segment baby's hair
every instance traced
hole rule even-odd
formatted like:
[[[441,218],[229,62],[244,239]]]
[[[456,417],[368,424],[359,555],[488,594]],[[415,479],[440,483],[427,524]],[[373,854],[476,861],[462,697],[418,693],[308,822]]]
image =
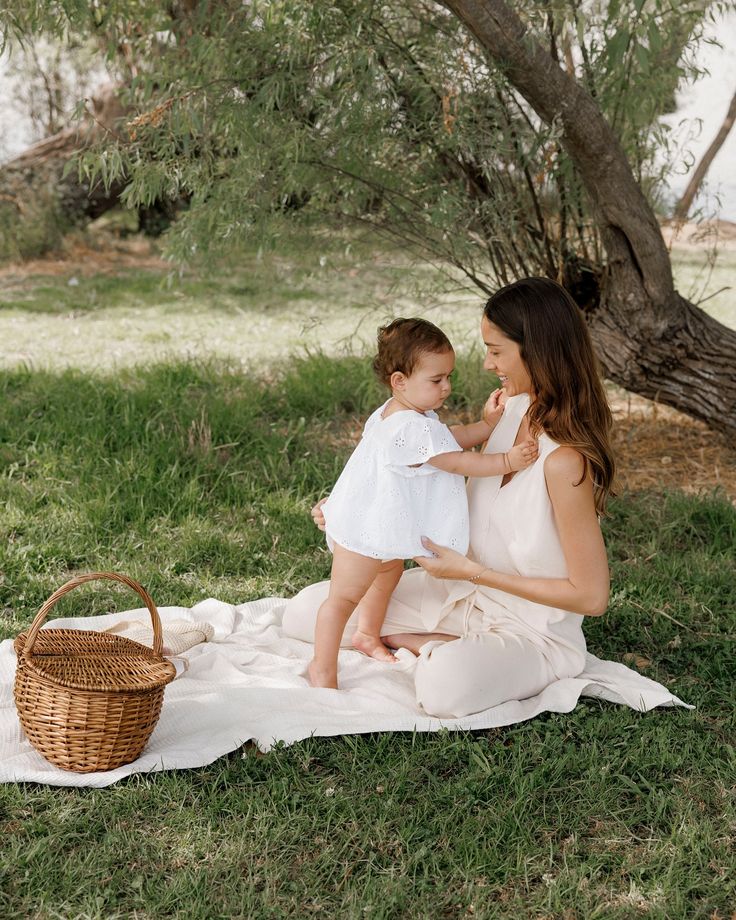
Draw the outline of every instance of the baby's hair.
[[[452,345],[445,333],[429,321],[419,318],[398,318],[387,325],[378,329],[378,351],[373,361],[373,369],[382,385],[390,386],[391,375],[397,371],[409,377],[423,353],[440,353],[452,350]]]

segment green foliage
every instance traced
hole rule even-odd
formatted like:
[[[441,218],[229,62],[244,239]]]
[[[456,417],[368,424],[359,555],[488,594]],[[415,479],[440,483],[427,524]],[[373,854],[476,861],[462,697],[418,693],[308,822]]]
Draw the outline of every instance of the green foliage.
[[[133,777],[107,789],[59,789],[24,784],[0,786],[0,911],[7,917],[165,918],[262,917],[481,917],[667,918],[728,916],[736,894],[733,846],[735,739],[732,656],[736,622],[734,548],[736,512],[724,495],[630,494],[613,501],[605,526],[614,587],[609,613],[585,623],[589,649],[604,658],[634,653],[647,673],[698,708],[640,713],[600,701],[582,701],[571,714],[550,714],[500,730],[419,735],[391,733],[304,741],[262,756],[247,747],[200,769]],[[291,365],[271,382],[213,363],[160,365],[115,376],[17,371],[0,373],[0,550],[2,635],[10,637],[26,626],[47,595],[74,571],[110,567],[139,577],[160,604],[191,604],[210,594],[237,604],[260,596],[290,594],[328,572],[329,556],[307,513],[312,502],[330,487],[375,397],[368,361],[313,355]],[[60,616],[124,609],[126,592],[101,585],[68,595],[57,608]],[[455,406],[480,403],[470,389],[478,364],[461,365]]]
[[[559,125],[544,125],[453,15],[439,4],[395,4],[358,0],[316,5],[295,0],[160,5],[142,0],[115,0],[82,15],[69,8],[72,25],[108,41],[113,57],[123,44],[136,69],[129,71],[129,102],[134,110],[117,143],[86,153],[79,168],[93,183],[127,179],[124,201],[133,208],[162,197],[190,199],[190,207],[168,235],[172,253],[186,262],[239,244],[244,239],[275,240],[286,222],[302,217],[367,223],[390,238],[406,241],[437,262],[459,266],[482,289],[524,274],[546,273],[580,287],[603,267],[600,245],[584,192],[560,141]],[[595,96],[655,204],[661,192],[663,132],[657,117],[670,108],[677,82],[697,73],[693,55],[705,15],[718,4],[695,0],[674,4],[660,0],[621,0],[590,4],[528,1],[514,6],[527,22],[532,35]]]

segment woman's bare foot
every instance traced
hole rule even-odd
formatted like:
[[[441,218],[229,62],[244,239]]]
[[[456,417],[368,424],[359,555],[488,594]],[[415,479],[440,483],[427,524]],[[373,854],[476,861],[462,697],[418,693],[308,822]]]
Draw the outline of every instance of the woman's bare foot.
[[[418,655],[422,646],[428,642],[433,641],[450,641],[458,638],[457,636],[439,633],[429,633],[419,634],[404,633],[385,636],[382,639],[393,649],[406,648],[414,654]]]
[[[366,655],[380,661],[393,662],[397,662],[396,658],[379,637],[373,636],[360,631],[356,631],[352,639],[352,644],[354,648]]]
[[[318,665],[316,661],[312,659],[309,664],[307,669],[309,681],[312,686],[316,688],[324,688],[337,689],[337,675],[335,670],[325,668]]]

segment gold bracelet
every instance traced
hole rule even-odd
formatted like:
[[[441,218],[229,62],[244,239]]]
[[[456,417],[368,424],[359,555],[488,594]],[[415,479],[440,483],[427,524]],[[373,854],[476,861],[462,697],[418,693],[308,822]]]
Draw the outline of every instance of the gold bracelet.
[[[480,572],[473,576],[467,579],[469,582],[477,584],[482,576],[489,569],[485,566]]]

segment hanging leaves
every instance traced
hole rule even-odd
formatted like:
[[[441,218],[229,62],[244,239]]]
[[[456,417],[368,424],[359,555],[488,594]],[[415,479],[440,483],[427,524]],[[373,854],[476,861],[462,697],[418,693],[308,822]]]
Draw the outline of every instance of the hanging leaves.
[[[600,246],[587,198],[560,141],[559,125],[544,125],[451,14],[439,4],[339,0],[325,5],[297,0],[225,0],[204,4],[159,4],[149,0],[108,0],[91,4],[68,2],[51,14],[47,4],[32,0],[23,13],[0,11],[10,29],[20,33],[64,20],[66,26],[95,35],[121,65],[133,111],[118,142],[106,141],[80,158],[79,169],[93,183],[125,182],[124,201],[132,207],[146,205],[161,195],[185,195],[191,204],[168,234],[169,249],[181,260],[238,245],[244,238],[275,239],[288,221],[339,220],[367,226],[417,248],[425,256],[460,267],[472,283],[483,287],[522,273],[567,277],[571,273],[601,271]],[[656,130],[658,114],[667,109],[680,76],[681,50],[704,17],[701,1],[617,0],[586,6],[523,0],[516,7],[541,42],[564,41],[566,58],[611,121],[634,167],[656,199],[666,133]]]

